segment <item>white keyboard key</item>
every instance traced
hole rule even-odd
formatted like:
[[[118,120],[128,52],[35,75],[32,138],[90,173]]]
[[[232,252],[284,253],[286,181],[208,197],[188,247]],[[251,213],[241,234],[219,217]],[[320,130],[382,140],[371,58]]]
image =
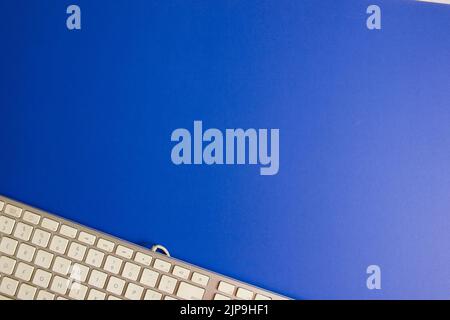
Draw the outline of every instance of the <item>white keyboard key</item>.
[[[144,300],[161,300],[162,296],[162,294],[158,292],[151,290],[147,290],[145,296],[144,295]]]
[[[116,254],[127,259],[131,259],[131,258],[133,254],[133,250],[123,246],[119,245],[116,249]]]
[[[89,284],[98,288],[103,289],[106,282],[107,276],[107,274],[99,271],[97,270],[93,270],[91,273],[88,283]]]
[[[38,300],[53,300],[55,299],[55,295],[49,292],[42,290],[40,290],[36,298]]]
[[[173,297],[167,296],[166,296],[165,295],[164,300],[179,300]]]
[[[158,270],[168,273],[170,269],[171,265],[170,263],[160,259],[156,259],[153,267]]]
[[[200,288],[192,285],[185,282],[181,282],[176,295],[181,298],[183,299],[192,300],[200,300],[202,299],[205,292],[205,289]]]
[[[42,230],[40,229],[36,229],[33,236],[32,241],[33,244],[43,247],[47,247],[50,237],[50,233]]]
[[[77,300],[84,300],[86,296],[88,288],[87,286],[77,283],[73,283],[70,290],[69,295],[70,298]]]
[[[13,300],[13,299],[0,295],[0,301],[2,301]]]
[[[24,281],[28,281],[27,282],[31,280],[31,277],[34,270],[34,267],[29,265],[22,262],[20,262],[17,267],[15,273],[15,277]]]
[[[58,296],[56,300],[69,300],[63,297],[59,296],[59,298]]]
[[[80,261],[82,261],[85,255],[85,254],[87,247],[83,245],[79,244],[75,242],[72,242],[69,248],[68,253],[67,255],[71,258]]]
[[[119,272],[123,261],[120,259],[116,257],[112,256],[108,256],[107,258],[104,266],[103,269],[114,274],[118,274]]]
[[[122,276],[130,280],[135,281],[136,281],[138,277],[141,270],[141,267],[132,263],[127,262],[124,267],[123,271],[122,272]]]
[[[51,291],[55,292],[62,295],[65,295],[68,289],[70,282],[70,280],[63,278],[59,276],[55,276],[53,279],[51,287]]]
[[[188,279],[190,272],[188,269],[180,267],[181,266],[175,266],[172,272],[172,274],[179,277],[184,279]]]
[[[258,294],[256,294],[255,299],[256,300],[272,300],[271,298],[264,295]]]
[[[130,283],[127,288],[125,295],[126,298],[133,300],[140,300],[141,297],[144,290],[144,288],[133,283]]]
[[[177,280],[174,278],[170,277],[166,275],[163,275],[161,278],[158,288],[160,290],[164,292],[166,292],[170,294],[173,294],[175,288],[177,283]]]
[[[35,272],[32,283],[36,285],[45,289],[46,288],[48,288],[50,281],[52,276],[51,273],[45,271],[40,269],[39,269]]]
[[[15,231],[14,232],[14,237],[24,241],[28,241],[30,238],[31,234],[33,230],[33,227],[28,225],[21,222],[19,222],[16,227]]]
[[[16,262],[14,259],[4,256],[0,256],[0,274],[12,275]]]
[[[105,254],[99,251],[94,249],[90,249],[87,256],[85,260],[86,264],[90,265],[94,267],[99,268],[101,265],[103,261]]]
[[[38,266],[43,267],[41,268],[47,269],[49,268],[52,262],[54,255],[46,251],[42,250],[38,250],[37,254],[36,255],[35,261],[34,263]]]
[[[59,224],[58,222],[47,218],[43,218],[42,223],[41,221],[41,226],[46,229],[54,232],[55,231],[58,229]]]
[[[0,216],[0,233],[6,234],[9,235],[11,234],[15,224],[15,221],[12,219],[5,216]]]
[[[34,213],[29,211],[25,211],[23,218],[23,220],[30,223],[34,225],[38,225],[41,217],[38,215]]]
[[[38,289],[34,287],[27,284],[21,284],[21,285],[19,289],[17,297],[22,300],[33,300],[36,294],[37,290]]]
[[[73,265],[70,272],[70,278],[75,281],[78,282],[85,282],[87,278],[87,276],[89,272],[89,268],[83,265],[77,263]]]
[[[56,257],[53,265],[52,270],[57,273],[65,276],[66,275],[69,273],[71,265],[71,261],[67,259],[60,257]]]
[[[19,218],[21,216],[22,210],[21,208],[14,206],[10,204],[9,203],[6,207],[4,212],[9,215],[14,217]]]
[[[103,292],[93,289],[92,289],[89,291],[88,300],[105,300],[106,296],[107,295]]]
[[[68,240],[64,238],[58,236],[54,236],[51,241],[49,248],[52,251],[59,254],[64,254],[67,248],[68,244]]]
[[[231,300],[231,298],[220,294],[215,294],[214,299],[215,300]]]
[[[114,296],[110,295],[111,296],[108,296],[107,300],[124,300],[119,298],[118,298]]]
[[[114,243],[104,239],[99,239],[97,245],[98,248],[105,251],[112,253],[114,248]]]
[[[236,297],[241,298],[239,299],[250,300],[253,298],[253,292],[250,291],[246,289],[242,288],[238,288],[236,295]]]
[[[0,213],[2,211],[4,206],[4,202],[2,201],[0,201]]]
[[[233,295],[234,294],[235,286],[223,281],[222,281],[219,283],[218,290],[219,291],[229,295]]]
[[[59,232],[62,235],[70,238],[75,239],[77,232],[77,230],[76,229],[66,225],[62,225]]]
[[[153,270],[148,269],[144,269],[144,270],[141,277],[140,282],[141,283],[147,286],[151,287],[155,287],[157,281],[159,276],[159,273]]]
[[[20,244],[16,257],[27,262],[31,262],[33,260],[34,254],[36,250],[35,248],[27,244],[24,243]]]
[[[135,257],[134,260],[135,261],[146,266],[150,266],[151,260],[152,262],[152,257],[148,255],[144,254],[140,252],[137,252]]]
[[[11,255],[11,257],[14,253],[18,244],[18,241],[15,240],[10,238],[4,237],[1,239],[0,246],[0,252],[3,252],[4,254]]]
[[[96,237],[93,235],[82,231],[82,233],[81,231],[78,237],[78,240],[84,243],[89,245],[93,245],[95,243]]]
[[[18,286],[19,282],[16,280],[6,277],[5,277],[1,279],[0,292],[1,293],[11,296],[14,296]]]
[[[106,290],[111,293],[117,295],[122,295],[123,289],[125,285],[125,281],[121,279],[114,277],[110,277]]]
[[[209,277],[205,275],[195,272],[194,272],[192,276],[191,281],[202,286],[207,286],[207,285],[209,281]]]

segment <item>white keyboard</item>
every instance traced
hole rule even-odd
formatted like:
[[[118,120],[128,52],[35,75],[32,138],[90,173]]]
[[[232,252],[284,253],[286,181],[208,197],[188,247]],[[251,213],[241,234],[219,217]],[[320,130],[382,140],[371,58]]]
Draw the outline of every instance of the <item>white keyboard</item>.
[[[12,299],[29,300],[201,300],[256,300],[287,299],[282,296],[223,276],[119,239],[1,196],[0,197],[0,300]]]

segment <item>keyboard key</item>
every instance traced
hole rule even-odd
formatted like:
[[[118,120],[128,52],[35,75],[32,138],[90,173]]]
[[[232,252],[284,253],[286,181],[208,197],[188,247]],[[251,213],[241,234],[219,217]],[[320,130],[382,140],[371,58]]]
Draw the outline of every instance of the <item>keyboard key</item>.
[[[83,265],[77,263],[73,265],[70,271],[70,278],[73,280],[77,282],[85,282],[87,278],[87,276],[89,272],[89,268]]]
[[[35,272],[32,283],[42,288],[48,288],[51,278],[51,273],[45,271],[40,269],[39,269]]]
[[[99,271],[97,270],[93,270],[91,273],[88,283],[89,284],[98,288],[103,289],[106,282],[107,276],[107,274]]]
[[[25,211],[23,218],[23,220],[30,223],[34,225],[38,225],[41,217],[38,215],[29,211]]]
[[[104,253],[94,249],[90,249],[87,256],[85,260],[86,264],[90,265],[94,267],[99,268],[101,265],[103,261],[105,255]]]
[[[15,221],[12,219],[5,216],[0,216],[0,233],[6,234],[9,235],[11,234],[15,224]]]
[[[144,300],[161,300],[162,296],[162,294],[153,290],[147,290],[145,296],[144,295]]]
[[[153,270],[148,269],[144,269],[144,270],[141,277],[140,282],[141,283],[147,286],[151,287],[155,287],[157,281],[159,276],[159,273]]]
[[[10,238],[4,237],[1,239],[0,246],[0,252],[3,252],[4,254],[11,255],[11,257],[14,253],[18,244],[18,241],[15,240]]]
[[[177,283],[177,280],[174,278],[170,277],[166,275],[163,275],[161,278],[158,288],[160,290],[164,292],[166,292],[170,294],[173,294],[175,288]]]
[[[65,253],[69,241],[66,239],[58,236],[54,236],[50,244],[49,249],[54,252],[62,255],[63,254]]]
[[[144,290],[144,288],[133,283],[130,283],[127,288],[125,295],[126,298],[133,300],[140,300],[141,297]]]
[[[28,244],[23,243],[21,244],[20,245],[17,254],[17,258],[23,260],[27,262],[31,262],[34,256],[36,249]]]
[[[191,281],[202,286],[207,286],[207,285],[209,281],[209,277],[205,275],[195,272],[194,272],[192,276]]]
[[[236,297],[241,298],[239,299],[250,300],[253,298],[253,292],[250,291],[246,289],[242,288],[238,288],[236,295]]]
[[[77,232],[77,230],[76,229],[66,225],[62,225],[59,232],[62,235],[70,238],[75,239]]]
[[[131,258],[133,254],[133,250],[119,245],[116,250],[116,254],[127,259],[131,259]]]
[[[231,300],[231,298],[220,294],[215,294],[214,299],[215,300]]]
[[[271,298],[264,295],[258,294],[256,294],[255,299],[256,300],[272,300]]]
[[[201,288],[192,285],[182,281],[177,291],[177,296],[183,299],[194,300],[200,300],[202,299],[205,292],[205,290]]]
[[[110,297],[109,295],[107,299],[110,300],[124,300],[119,298],[118,298],[114,296],[110,295]]]
[[[158,270],[168,273],[170,269],[171,265],[170,263],[160,259],[156,259],[153,267]]]
[[[106,294],[100,291],[93,289],[91,289],[89,293],[88,300],[105,300],[106,296]]]
[[[41,226],[46,229],[54,232],[55,231],[58,229],[59,223],[56,221],[46,218],[44,218],[41,223]]]
[[[50,237],[50,233],[42,230],[40,229],[36,229],[33,236],[32,241],[32,243],[41,247],[47,247]]]
[[[125,285],[125,281],[121,279],[114,277],[110,277],[107,288],[106,290],[111,293],[117,295],[122,295],[123,289]]]
[[[1,293],[11,296],[15,296],[14,295],[17,289],[19,282],[16,280],[6,277],[5,277],[1,279],[0,292]]]
[[[75,242],[72,242],[69,248],[68,253],[67,255],[71,258],[80,261],[82,261],[85,255],[87,248],[86,246],[79,244]]]
[[[77,300],[81,300],[85,299],[87,293],[88,287],[84,285],[77,283],[73,283],[70,290],[69,295],[70,298]]]
[[[122,265],[123,261],[123,260],[113,256],[108,256],[107,258],[104,266],[103,269],[114,274],[118,274]]]
[[[97,247],[102,250],[109,252],[113,252],[114,247],[114,243],[104,239],[99,239],[98,244],[97,242]]]
[[[67,259],[60,257],[56,257],[53,265],[52,270],[57,273],[65,276],[69,273],[71,265],[71,261]]]
[[[82,231],[79,235],[78,240],[84,243],[89,245],[93,245],[96,239],[97,238],[93,235]]]
[[[18,218],[20,218],[22,211],[22,209],[18,207],[14,206],[10,204],[9,203],[6,207],[4,212],[9,215]]]
[[[183,268],[179,266],[175,266],[172,272],[172,274],[179,277],[184,279],[188,279],[190,272],[188,269]]]
[[[38,250],[35,260],[35,265],[39,266],[45,269],[48,269],[50,266],[52,262],[54,255],[46,251],[42,250]]]
[[[173,297],[167,296],[166,296],[165,295],[164,300],[179,300]]]
[[[150,266],[152,259],[152,257],[148,255],[144,254],[140,252],[137,252],[135,257],[134,260],[135,261],[146,266]]]
[[[222,281],[219,283],[218,290],[219,291],[229,295],[233,295],[234,294],[235,286],[223,281]]]
[[[36,294],[37,290],[38,289],[34,287],[27,284],[21,284],[21,285],[19,289],[17,297],[22,300],[33,300]]]
[[[132,263],[127,262],[124,267],[123,271],[122,272],[122,276],[130,280],[135,281],[136,281],[138,277],[141,270],[141,267]]]
[[[22,262],[20,262],[17,267],[15,273],[15,277],[24,281],[28,281],[27,282],[31,280],[31,277],[34,270],[34,267],[29,265]]]
[[[49,292],[43,291],[45,290],[40,290],[38,293],[37,298],[35,299],[40,300],[53,300],[55,299],[55,295]]]
[[[16,227],[15,231],[14,232],[14,237],[24,241],[28,241],[30,239],[32,231],[33,231],[33,227],[28,225],[21,222],[19,222]]]
[[[65,295],[68,289],[70,282],[68,279],[63,278],[59,276],[55,276],[52,282],[51,289],[51,291],[55,292],[62,295]]]
[[[0,256],[0,274],[12,275],[16,262],[14,259],[4,256]]]

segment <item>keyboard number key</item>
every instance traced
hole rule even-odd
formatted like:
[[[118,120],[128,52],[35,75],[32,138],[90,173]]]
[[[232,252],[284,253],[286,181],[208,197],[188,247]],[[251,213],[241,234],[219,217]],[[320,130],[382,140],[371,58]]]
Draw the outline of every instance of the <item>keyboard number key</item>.
[[[13,255],[15,251],[18,244],[18,241],[5,237],[4,236],[1,240],[0,245],[0,252],[2,252],[8,255]]]
[[[47,247],[50,237],[50,233],[47,232],[40,229],[36,229],[33,236],[32,241],[33,244],[43,247]]]
[[[5,234],[10,235],[11,234],[15,224],[15,221],[12,219],[5,216],[0,216],[0,232]]]

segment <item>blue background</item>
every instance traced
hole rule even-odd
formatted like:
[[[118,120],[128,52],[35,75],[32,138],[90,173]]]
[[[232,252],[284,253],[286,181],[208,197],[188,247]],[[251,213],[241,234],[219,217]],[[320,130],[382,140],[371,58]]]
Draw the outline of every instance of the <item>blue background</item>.
[[[176,257],[295,298],[450,298],[450,6],[405,1],[311,1],[218,1],[149,1],[145,0],[85,1],[16,0],[0,2],[0,169],[0,193],[137,243],[163,243]],[[204,128],[280,128],[280,173],[275,176],[259,176],[259,166],[174,166],[170,159],[170,133],[178,127],[192,128],[193,120],[203,120]],[[65,27],[67,5],[79,4],[82,11],[82,31],[69,32]],[[366,7],[374,2],[382,8],[382,31],[369,31],[366,27]],[[366,289],[366,267],[374,263],[382,268],[382,291]]]

